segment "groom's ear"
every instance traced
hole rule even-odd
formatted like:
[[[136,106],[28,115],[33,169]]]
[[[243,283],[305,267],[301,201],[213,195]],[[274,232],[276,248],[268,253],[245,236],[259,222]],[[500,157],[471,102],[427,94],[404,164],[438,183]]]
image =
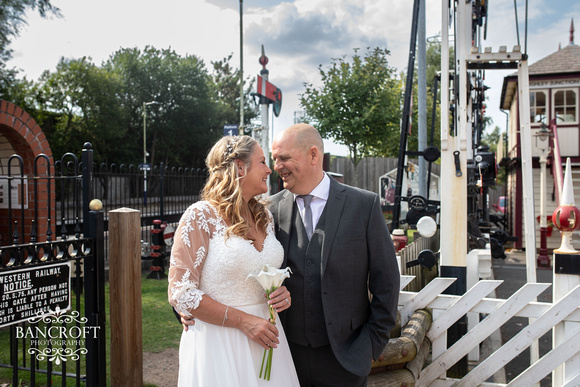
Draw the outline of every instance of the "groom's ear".
[[[312,165],[316,165],[319,161],[321,156],[320,157],[320,152],[318,148],[315,146],[311,146],[308,151],[308,156],[309,160]]]

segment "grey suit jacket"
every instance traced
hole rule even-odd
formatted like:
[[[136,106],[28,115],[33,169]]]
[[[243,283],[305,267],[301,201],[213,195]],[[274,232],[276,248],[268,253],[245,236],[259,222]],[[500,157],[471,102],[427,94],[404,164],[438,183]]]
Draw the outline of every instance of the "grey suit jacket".
[[[321,262],[322,278],[321,290],[324,313],[330,345],[336,357],[345,369],[354,374],[362,376],[370,374],[372,358],[377,360],[389,339],[389,333],[395,324],[399,292],[400,277],[393,244],[380,207],[379,197],[374,193],[342,184],[331,178],[329,197],[325,207],[326,214],[325,229],[316,231],[324,234]],[[294,200],[292,193],[284,190],[270,198],[270,210],[274,217],[277,237],[285,249],[284,265],[286,265],[288,247],[292,225],[292,215]],[[369,302],[369,290],[373,300]]]

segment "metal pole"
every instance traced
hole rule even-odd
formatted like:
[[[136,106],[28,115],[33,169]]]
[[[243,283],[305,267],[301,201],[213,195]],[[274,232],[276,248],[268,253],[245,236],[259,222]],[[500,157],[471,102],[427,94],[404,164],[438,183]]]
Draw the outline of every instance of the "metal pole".
[[[150,105],[157,104],[161,104],[155,100],[150,102],[143,102],[143,160],[144,182],[144,188],[143,203],[145,208],[147,205],[147,173],[148,169],[147,162],[146,139],[146,107]]]
[[[262,121],[261,136],[261,145],[264,152],[265,158],[268,162],[270,160],[269,149],[269,123],[268,125],[269,117],[269,103],[266,97],[261,97],[261,117]],[[265,68],[261,71],[262,81],[263,83],[262,90],[266,90],[266,81],[268,81],[268,72]],[[270,195],[270,179],[267,179],[267,183],[268,191],[265,195]]]
[[[539,160],[540,162],[540,245],[539,254],[537,260],[537,267],[550,267],[549,258],[547,254],[547,229],[546,206],[546,172],[547,156],[545,150],[543,150]]]
[[[147,202],[147,170],[146,165],[147,161],[146,142],[146,109],[147,103],[143,101],[143,157],[143,161],[144,181],[144,185],[143,204],[146,208]]]
[[[393,219],[390,231],[399,228],[400,217],[401,213],[401,204],[404,162],[405,162],[405,152],[407,148],[407,141],[412,99],[412,84],[416,52],[417,28],[417,22],[419,15],[420,0],[414,0],[413,7],[413,12],[408,63],[407,68],[406,87],[404,96],[403,113],[401,124],[401,129],[396,181],[395,206],[393,213]]]
[[[240,122],[239,131],[240,135],[244,135],[244,92],[243,85],[244,87],[243,74],[243,0],[240,0],[239,4],[240,22],[240,81]]]
[[[527,283],[537,283],[536,268],[536,259],[537,261],[536,248],[535,217],[534,208],[533,176],[532,157],[531,132],[530,122],[529,75],[527,59],[523,59],[518,65],[518,99],[520,123],[519,127],[520,131],[521,151],[521,162],[524,203],[524,229],[529,231],[525,233],[526,262]],[[530,347],[530,364],[534,364],[539,358],[539,344],[538,340],[534,340]],[[530,324],[533,320],[534,319],[530,319]]]
[[[425,0],[420,1],[417,38],[418,52],[418,151],[423,151],[427,146],[427,94],[426,71],[426,11],[425,13],[426,4]],[[427,174],[427,163],[424,157],[419,156],[418,164],[419,168],[419,196],[428,197]]]

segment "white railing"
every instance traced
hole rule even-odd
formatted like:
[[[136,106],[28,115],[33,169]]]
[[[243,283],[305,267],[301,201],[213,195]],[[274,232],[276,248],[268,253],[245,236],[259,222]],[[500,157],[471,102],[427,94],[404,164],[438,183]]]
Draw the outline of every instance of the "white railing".
[[[415,310],[426,308],[433,311],[433,322],[426,336],[432,343],[432,360],[420,373],[415,386],[506,386],[506,384],[484,382],[491,376],[502,369],[508,363],[556,325],[563,324],[568,329],[566,342],[550,351],[510,382],[507,386],[531,386],[550,374],[553,370],[580,353],[580,285],[575,288],[559,301],[555,303],[535,302],[536,297],[551,285],[542,283],[527,283],[508,299],[485,298],[504,281],[494,280],[481,280],[462,296],[446,295],[441,294],[456,280],[452,278],[437,277],[418,292],[401,291],[398,302],[403,326]],[[446,377],[446,371],[506,323],[514,316],[532,318],[531,323],[491,355],[482,361],[464,377],[460,380]],[[447,330],[469,311],[487,316],[448,349],[447,347]],[[564,386],[580,386],[580,374],[569,376]],[[401,276],[401,290],[414,279],[408,276]]]

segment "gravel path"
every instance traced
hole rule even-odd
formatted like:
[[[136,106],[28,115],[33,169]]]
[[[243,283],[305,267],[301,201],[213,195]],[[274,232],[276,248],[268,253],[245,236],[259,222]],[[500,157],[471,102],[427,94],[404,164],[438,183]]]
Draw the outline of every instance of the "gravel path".
[[[159,353],[143,353],[143,379],[144,385],[153,385],[159,387],[172,387],[177,386],[178,376],[178,370],[179,362],[178,349],[172,348]]]

